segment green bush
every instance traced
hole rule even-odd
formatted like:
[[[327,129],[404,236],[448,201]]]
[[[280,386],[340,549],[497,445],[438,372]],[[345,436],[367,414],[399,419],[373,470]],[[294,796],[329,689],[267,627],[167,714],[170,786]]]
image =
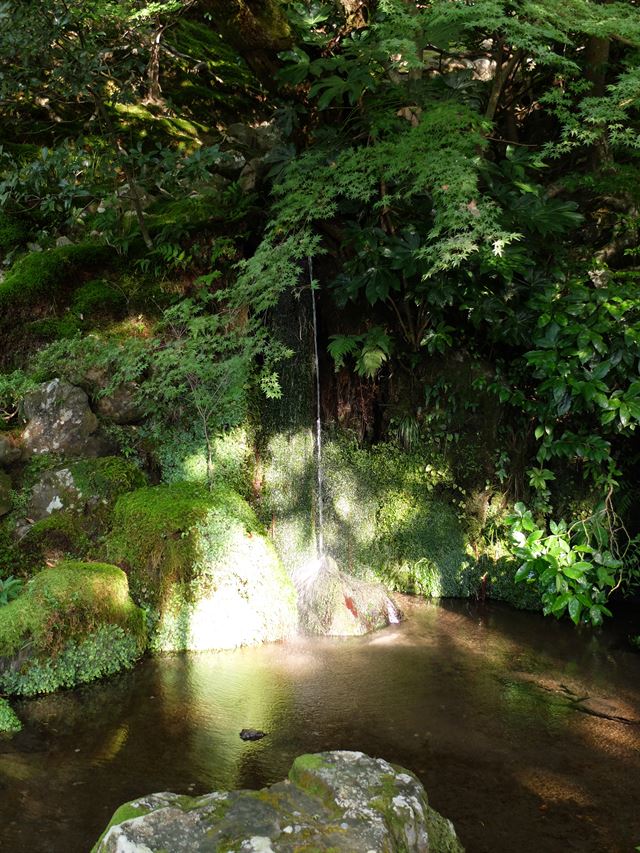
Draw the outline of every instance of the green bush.
[[[0,211],[0,251],[7,251],[12,249],[23,243],[27,236],[27,230],[25,225],[19,220]]]
[[[23,671],[10,671],[0,674],[0,684],[4,691],[12,695],[32,696],[37,694],[50,693],[63,688],[71,688],[101,678],[110,676],[122,670],[131,668],[141,655],[140,641],[134,636],[125,632],[122,627],[115,625],[101,625],[92,634],[79,641],[70,640],[54,658],[37,661]]]
[[[7,701],[6,699],[0,698],[0,733],[10,734],[14,734],[18,732],[22,729],[22,724]]]

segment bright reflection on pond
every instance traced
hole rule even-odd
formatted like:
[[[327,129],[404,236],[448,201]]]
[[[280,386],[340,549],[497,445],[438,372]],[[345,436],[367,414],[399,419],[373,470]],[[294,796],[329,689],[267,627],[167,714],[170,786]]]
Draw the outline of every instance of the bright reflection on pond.
[[[409,620],[377,634],[351,639],[302,640],[228,652],[170,656],[147,660],[133,672],[103,684],[15,705],[26,726],[13,741],[0,741],[0,850],[36,853],[72,853],[88,851],[118,804],[141,794],[165,790],[199,793],[216,789],[263,786],[284,777],[296,754],[338,748],[362,750],[408,767],[423,779],[433,806],[452,819],[470,853],[629,851],[640,842],[640,810],[637,806],[637,783],[640,773],[640,697],[640,656],[627,652],[611,630],[598,635],[577,633],[571,626],[495,605],[479,609],[467,602],[423,603],[406,599],[401,603]],[[263,729],[269,736],[258,742],[243,742],[238,735],[244,727]]]

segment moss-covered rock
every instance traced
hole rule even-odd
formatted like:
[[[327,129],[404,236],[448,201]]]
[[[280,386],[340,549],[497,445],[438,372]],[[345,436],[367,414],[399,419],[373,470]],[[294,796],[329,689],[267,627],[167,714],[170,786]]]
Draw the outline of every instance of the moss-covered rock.
[[[67,562],[41,572],[32,579],[19,597],[0,609],[0,690],[9,694],[31,695],[77,685],[131,666],[143,651],[146,639],[145,614],[130,600],[126,575],[116,566],[98,563]]]
[[[115,506],[112,531],[106,545],[109,558],[128,569],[133,596],[152,611],[154,622],[150,643],[152,650],[216,649],[281,639],[292,634],[297,626],[296,593],[290,578],[249,505],[231,489],[220,486],[210,492],[199,484],[177,483],[140,489],[119,498]]]
[[[145,485],[145,476],[136,465],[120,457],[109,456],[92,459],[86,459],[70,462],[66,465],[43,472],[32,488],[28,509],[29,518],[41,521],[58,512],[82,514],[88,518],[84,527],[95,527],[105,520],[106,515],[120,495]]]
[[[358,752],[335,751],[301,756],[293,763],[288,780],[259,791],[214,792],[197,798],[167,793],[154,794],[126,804],[119,808],[91,853],[103,853],[141,849],[174,853],[183,850],[216,850],[279,851],[283,853],[361,853],[464,853],[453,825],[430,807],[423,787],[414,775],[381,759],[374,759]]]
[[[18,306],[32,306],[45,300],[48,305],[58,302],[63,294],[73,290],[78,283],[77,274],[79,270],[90,270],[108,263],[113,254],[109,247],[92,242],[73,245],[66,245],[39,252],[31,252],[15,262],[0,285],[0,307],[4,312],[9,311]]]

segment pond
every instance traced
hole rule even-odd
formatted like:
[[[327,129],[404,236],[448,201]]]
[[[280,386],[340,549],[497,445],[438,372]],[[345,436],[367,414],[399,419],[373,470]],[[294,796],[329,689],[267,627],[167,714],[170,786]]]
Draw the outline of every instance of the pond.
[[[440,603],[402,599],[407,621],[378,633],[356,639],[304,639],[229,652],[147,658],[136,670],[104,683],[15,705],[26,726],[12,741],[0,741],[0,850],[36,853],[79,853],[88,852],[118,805],[141,794],[166,790],[185,793],[267,785],[285,776],[295,755],[329,749],[355,749],[398,763],[414,771],[424,783],[432,805],[453,821],[468,853],[588,851],[631,851],[640,841],[640,656],[625,649],[620,631],[578,632],[570,625],[494,604],[446,601]],[[238,733],[244,727],[264,729],[269,735],[258,742],[242,742]]]

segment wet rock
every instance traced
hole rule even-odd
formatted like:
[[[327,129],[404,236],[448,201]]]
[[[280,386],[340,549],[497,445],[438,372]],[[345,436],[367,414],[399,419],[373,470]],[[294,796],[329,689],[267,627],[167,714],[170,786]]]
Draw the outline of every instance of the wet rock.
[[[205,850],[245,851],[249,853],[319,853],[330,850],[337,853],[464,853],[452,824],[429,806],[424,788],[414,775],[381,759],[373,759],[359,752],[334,751],[298,757],[293,765],[288,779],[260,791],[217,792],[194,798],[168,793],[155,794],[130,802],[119,809],[96,846],[95,853],[116,853],[127,850],[164,850],[170,853]]]
[[[345,636],[361,635],[401,621],[401,613],[382,585],[361,580],[341,571],[332,558],[326,557],[321,560],[314,561],[296,570],[292,576],[298,593],[298,605],[300,617],[300,626],[303,632],[312,635]]]
[[[265,737],[267,733],[263,731],[254,729],[242,729],[239,735],[242,740],[249,741],[254,741],[259,740]]]
[[[19,445],[9,437],[0,435],[0,465],[6,466],[10,465],[20,459],[22,451]]]
[[[0,471],[0,516],[6,515],[12,509],[12,481],[8,474]]]
[[[24,413],[29,422],[22,437],[26,454],[58,453],[70,456],[98,456],[108,452],[108,443],[96,432],[98,428],[98,419],[90,408],[87,395],[82,389],[58,378],[44,383],[25,397],[23,404]]]

